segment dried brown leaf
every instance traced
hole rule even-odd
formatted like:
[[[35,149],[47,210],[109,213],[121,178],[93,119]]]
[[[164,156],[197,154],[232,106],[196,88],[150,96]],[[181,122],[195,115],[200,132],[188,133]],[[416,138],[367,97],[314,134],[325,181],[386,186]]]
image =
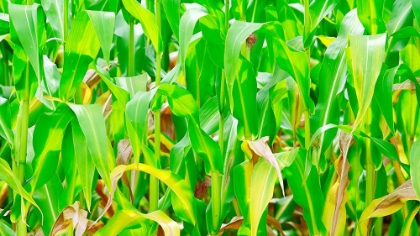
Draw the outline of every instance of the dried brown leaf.
[[[94,69],[89,69],[86,73],[83,79],[83,80],[89,88],[92,88],[99,83],[101,79],[99,75],[96,73]]]
[[[67,207],[61,212],[52,229],[50,235],[55,235],[68,228],[68,226],[72,225],[74,230],[75,228],[76,230],[75,236],[82,236],[83,234],[86,230],[88,222],[87,216],[88,212],[84,210],[79,208],[79,202],[76,202],[72,205]]]
[[[349,181],[348,174],[351,167],[349,161],[348,163],[347,158],[343,158],[343,154],[342,154],[339,159],[336,160],[335,165],[339,177],[337,180],[338,186],[337,191],[335,195],[335,206],[334,210],[332,226],[332,230],[331,231],[332,235],[336,235],[336,229],[339,221],[342,216],[340,213],[340,208],[342,208],[345,203],[345,199],[346,189],[349,183]],[[348,146],[344,147],[348,149]]]
[[[124,165],[128,164],[128,162],[133,153],[131,144],[129,140],[130,139],[122,139],[124,140],[120,140],[118,144],[118,155],[116,161],[117,165]]]
[[[241,226],[244,220],[242,216],[236,216],[232,218],[232,219],[229,223],[225,224],[223,224],[219,231],[219,236],[223,235],[224,231],[228,229],[233,229],[238,230]],[[267,215],[267,225],[271,225],[275,228],[281,233],[279,234],[283,236],[285,235],[282,229],[281,223],[270,215]]]

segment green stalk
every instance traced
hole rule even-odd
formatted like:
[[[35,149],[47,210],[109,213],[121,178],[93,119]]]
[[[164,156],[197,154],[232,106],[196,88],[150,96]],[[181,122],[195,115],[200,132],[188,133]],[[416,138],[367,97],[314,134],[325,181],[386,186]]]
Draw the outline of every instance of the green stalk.
[[[23,220],[20,216],[19,219],[17,221],[17,226],[16,230],[17,234],[15,235],[19,235],[26,236],[27,234],[26,223],[25,225],[24,218]]]
[[[25,169],[27,150],[28,129],[29,111],[29,98],[30,94],[29,81],[29,63],[27,63],[25,72],[25,89],[22,98],[20,102],[19,112],[17,118],[17,123],[15,141],[15,158],[13,167],[14,174],[18,179],[22,187],[25,182]],[[21,212],[22,216],[18,218],[17,225],[17,235],[27,235],[26,222],[26,210],[25,212]]]
[[[68,13],[69,1],[71,0],[64,0],[64,44],[65,46],[68,35]]]
[[[129,27],[129,41],[128,60],[128,73],[127,73],[129,77],[134,76],[134,52],[135,48],[134,41],[134,17],[130,16]]]
[[[310,31],[310,10],[309,12],[310,1],[308,0],[304,0],[304,34],[305,36],[309,35]]]
[[[154,211],[158,209],[159,191],[159,181],[156,177],[150,176],[150,191],[149,195],[150,207],[150,212]],[[155,120],[155,156],[157,163],[160,163],[160,137],[161,133],[160,124],[160,110],[153,111]],[[161,78],[161,53],[159,49],[156,53],[156,77],[155,79],[156,87],[160,86]],[[161,12],[160,7],[160,0],[156,0],[155,5],[155,16],[157,24],[159,30],[161,27],[161,23],[160,16]]]
[[[221,207],[221,186],[220,175],[217,170],[212,170],[211,177],[211,185],[212,205],[212,215],[213,231],[212,235],[218,235],[219,230],[219,226]]]
[[[304,112],[305,126],[305,147],[308,151],[309,149],[311,139],[310,126],[310,116],[308,108],[307,110],[306,108]]]
[[[375,167],[372,158],[372,146],[371,141],[370,139],[366,139],[366,189],[365,202],[366,206],[370,204],[374,198],[375,186]],[[372,110],[368,109],[365,119],[365,130],[367,135],[370,135],[370,123],[372,116]]]
[[[221,208],[221,189],[220,174],[214,169],[211,174],[212,182],[211,188],[212,210],[213,235],[217,235],[219,231],[219,225],[221,214],[220,216]],[[224,157],[224,119],[223,112],[225,109],[225,88],[226,84],[225,79],[225,72],[226,71],[222,70],[221,80],[220,95],[221,100],[219,104],[220,105],[219,134],[219,140],[218,140],[221,152],[221,156]],[[225,29],[227,33],[229,26],[229,0],[225,0]]]
[[[308,151],[309,149],[310,141],[311,137],[310,130],[310,116],[308,108],[306,107],[304,112],[305,126],[305,147]],[[310,19],[309,4],[309,0],[304,0],[304,10],[305,8],[304,19],[305,31],[306,35],[308,35],[310,30]],[[310,47],[308,47],[307,49],[306,47],[307,59],[309,63],[310,61],[311,54],[310,50]],[[306,79],[310,80],[310,67],[308,67],[308,78]]]

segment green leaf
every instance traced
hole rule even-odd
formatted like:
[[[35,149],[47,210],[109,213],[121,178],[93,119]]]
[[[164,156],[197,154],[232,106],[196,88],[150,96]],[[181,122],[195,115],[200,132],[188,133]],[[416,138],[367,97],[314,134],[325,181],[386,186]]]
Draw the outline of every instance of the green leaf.
[[[82,81],[89,65],[97,56],[100,46],[106,58],[109,57],[109,51],[111,46],[113,35],[113,29],[115,20],[115,16],[113,13],[105,12],[81,11],[72,22],[72,28],[68,37],[65,49],[63,74],[60,86],[60,98],[67,100],[72,97],[76,89]]]
[[[171,219],[162,211],[158,210],[147,214],[143,214],[137,211],[130,209],[124,209],[117,212],[111,219],[106,226],[101,229],[97,232],[97,235],[107,235],[111,234],[113,235],[117,235],[123,230],[135,225],[143,223],[143,224],[147,223],[147,219],[157,222],[162,228],[166,236],[167,235],[180,236],[180,229],[177,223]]]
[[[420,2],[415,0],[413,0],[411,1],[414,14],[417,21],[418,25],[420,25]]]
[[[234,107],[233,89],[235,80],[235,76],[239,62],[239,54],[242,47],[244,43],[251,33],[261,28],[264,24],[250,23],[239,21],[235,21],[229,29],[228,33],[226,37],[226,42],[224,56],[224,65],[226,76],[227,90],[231,109],[235,108]]]
[[[309,230],[312,235],[324,235],[326,230],[320,216],[323,214],[324,202],[324,195],[321,189],[318,175],[313,167],[307,179],[305,177],[305,163],[306,151],[300,148],[299,154],[291,166],[284,169],[285,174],[293,193],[293,200],[303,208],[303,216],[308,226]]]
[[[258,123],[257,102],[256,98],[257,94],[256,77],[255,73],[250,62],[242,58],[239,60],[238,67],[239,67],[232,90],[233,100],[233,115],[238,121],[238,138],[242,140],[245,139],[249,140],[253,140],[258,134]]]
[[[59,84],[61,79],[61,75],[58,69],[56,64],[51,61],[48,57],[44,55],[43,59],[44,61],[44,75],[45,75],[43,83],[44,89],[44,93],[52,97],[58,97]]]
[[[64,15],[63,11],[64,11],[63,1],[55,0],[41,0],[41,4],[45,14],[54,32],[54,36],[59,38],[63,40],[64,38]]]
[[[377,149],[383,154],[387,157],[393,160],[400,162],[396,148],[394,145],[381,139],[373,137],[370,137],[370,138]]]
[[[66,127],[73,117],[69,109],[65,107],[56,111],[50,116],[44,114],[40,116],[34,130],[34,149],[35,155],[32,164],[34,170],[31,183],[31,193],[35,190],[46,183],[55,176],[59,158],[63,138]]]
[[[382,75],[380,77],[377,82],[376,86],[375,91],[376,96],[375,97],[377,102],[386,121],[393,134],[395,131],[394,127],[393,114],[392,93],[392,89],[394,81],[395,76],[399,68],[398,66],[393,68],[389,69]]]
[[[153,90],[149,92],[139,92],[127,103],[125,115],[126,119],[126,123],[128,134],[133,150],[134,156],[136,160],[140,157],[141,151],[141,144],[145,145],[147,143],[148,131],[148,114],[150,101],[151,101],[155,94],[156,90]]]
[[[11,128],[11,115],[9,105],[9,103],[7,99],[0,97],[0,114],[2,114],[0,117],[0,136],[7,140],[8,143],[13,147],[14,141],[13,143],[14,137],[13,132]]]
[[[200,18],[207,15],[208,14],[200,9],[193,8],[186,11],[181,18],[180,25],[179,24],[180,29],[179,34],[179,58],[183,71],[185,71],[185,62],[188,49],[191,40],[193,35],[195,25]]]
[[[298,85],[299,89],[305,105],[305,108],[309,110],[311,114],[314,113],[314,104],[310,96],[310,88],[309,65],[309,61],[302,58],[307,58],[307,53],[291,50],[285,41],[284,29],[282,27],[277,21],[272,23],[267,23],[265,27],[265,31],[267,36],[267,42],[273,45],[273,52],[276,58],[277,63],[279,67],[287,72],[295,80]]]
[[[368,32],[370,34],[374,35],[380,33],[384,33],[386,29],[385,26],[382,15],[383,11],[383,1],[381,0],[368,0],[370,1],[357,0],[357,8],[358,16],[361,22],[365,28]]]
[[[146,73],[140,75],[132,77],[121,77],[115,78],[116,82],[117,85],[125,90],[130,93],[132,99],[135,96],[136,92],[141,91],[146,91],[147,82],[148,78]]]
[[[339,124],[339,116],[335,115],[339,112],[339,107],[337,95],[342,91],[345,80],[345,76],[347,72],[347,67],[345,57],[345,50],[348,40],[348,35],[359,35],[363,34],[364,30],[356,15],[357,11],[353,10],[344,17],[341,23],[338,38],[328,46],[319,74],[323,76],[319,83],[319,96],[315,115],[313,118],[315,125],[310,128],[315,127],[319,128],[329,124]],[[334,132],[326,132],[321,134],[319,141],[321,150],[320,154],[322,155],[330,144],[336,133]]]
[[[417,140],[417,141],[413,143],[410,153],[410,173],[414,190],[418,197],[419,199],[420,197],[420,172],[419,174],[420,162],[419,160],[420,156],[420,140]]]
[[[375,87],[382,65],[385,53],[386,34],[380,34],[382,35],[368,36],[358,36],[354,35],[350,36],[350,40],[351,62],[352,73],[357,99],[359,103],[359,108],[356,119],[354,123],[354,130],[357,129],[363,119],[365,114],[371,103]]]
[[[102,113],[101,107],[97,104],[93,105],[82,105],[68,104],[76,116],[87,143],[90,154],[97,169],[109,190],[112,191],[112,188],[110,176],[110,170],[113,166],[110,161],[108,157],[108,143],[104,119]]]
[[[312,1],[312,2],[309,7],[310,18],[310,22],[308,23],[309,29],[305,29],[304,43],[305,47],[307,47],[311,45],[313,35],[316,28],[323,18],[327,16],[336,6],[340,1],[341,0],[315,0],[317,1]]]
[[[412,15],[412,4],[414,8],[416,4],[420,6],[416,1],[404,0],[396,0],[393,5],[391,18],[389,22],[387,24],[387,30],[389,35],[392,35],[400,29],[411,20],[409,16]],[[411,21],[410,24],[412,23]]]
[[[94,68],[95,70],[101,78],[102,80],[107,86],[111,91],[113,96],[124,105],[130,100],[130,94],[122,88],[119,87],[113,83],[110,75],[109,72],[102,68],[98,66],[97,66]]]
[[[151,41],[156,51],[157,52],[161,52],[163,46],[162,45],[162,41],[160,31],[154,17],[153,13],[152,13],[140,5],[137,1],[133,0],[122,0],[122,2],[126,10],[134,17],[138,20],[139,20],[143,30],[146,35]]]
[[[27,5],[21,5],[9,4],[9,9],[11,21],[17,35],[22,46],[29,58],[30,63],[39,81],[41,80],[41,71],[42,65],[41,48],[45,42],[45,17],[43,12],[39,4]]]
[[[123,210],[117,211],[107,224],[106,226],[97,231],[96,235],[100,236],[103,235],[117,235],[123,230],[139,224],[143,222],[146,219],[140,214],[132,210],[127,210]]]
[[[185,117],[188,119],[188,131],[193,149],[205,162],[205,166],[207,173],[211,170],[216,170],[220,173],[223,173],[223,161],[220,154],[220,148],[216,142],[200,127],[197,104],[190,93],[186,90],[174,85],[162,84],[158,89],[158,93],[159,93],[168,97],[168,102],[172,111],[176,116]]]
[[[79,180],[83,190],[87,207],[89,209],[91,208],[92,194],[92,189],[94,177],[95,165],[91,155],[89,155],[88,150],[86,139],[78,123],[74,120],[72,123],[72,137],[73,145],[74,153],[74,157],[73,161],[77,170]],[[75,169],[71,171],[77,171]]]
[[[43,214],[40,208],[37,204],[32,197],[32,195],[27,192],[22,186],[19,181],[15,176],[10,168],[8,164],[4,159],[0,158],[0,179],[8,184],[8,186],[30,203],[40,210],[41,211],[41,215],[44,215]],[[21,202],[22,211],[26,209],[24,209],[24,204],[22,203]]]
[[[115,14],[111,12],[91,11],[86,11],[89,16],[92,25],[95,31],[101,46],[104,58],[109,65],[110,58],[110,52],[113,40],[114,33],[115,19]]]
[[[59,215],[61,210],[59,207],[59,197],[63,189],[60,180],[56,174],[53,178],[41,187],[36,190],[33,194],[33,198],[38,204],[41,210],[44,215],[44,221],[42,225],[42,229],[45,235],[49,235],[52,228]]]
[[[215,65],[216,65],[220,68],[224,68],[224,53],[225,47],[226,31],[224,22],[222,22],[222,19],[213,15],[207,15],[207,16],[200,18],[200,27],[202,31],[203,38],[206,40],[208,48],[211,52],[209,55]]]
[[[179,28],[180,22],[180,17],[181,1],[179,0],[163,0],[162,3],[164,10],[170,26],[177,39],[179,39],[179,35],[180,27]]]

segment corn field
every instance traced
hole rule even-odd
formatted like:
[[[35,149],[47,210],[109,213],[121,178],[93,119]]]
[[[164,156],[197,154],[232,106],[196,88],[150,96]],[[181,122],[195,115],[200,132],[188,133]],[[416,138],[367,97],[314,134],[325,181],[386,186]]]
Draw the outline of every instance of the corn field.
[[[321,235],[342,236],[419,235],[420,181],[420,0],[63,0],[0,0],[0,235],[99,235],[194,235],[267,235]]]

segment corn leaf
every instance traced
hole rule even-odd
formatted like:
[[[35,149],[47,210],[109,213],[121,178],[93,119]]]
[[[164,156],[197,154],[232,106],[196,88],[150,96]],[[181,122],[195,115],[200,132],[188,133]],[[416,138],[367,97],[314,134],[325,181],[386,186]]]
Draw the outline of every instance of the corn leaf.
[[[43,114],[38,121],[35,127],[34,134],[34,149],[35,155],[32,162],[33,170],[31,185],[31,192],[32,192],[49,181],[55,176],[59,158],[59,154],[61,150],[64,133],[67,126],[73,117],[70,110],[64,106],[55,112],[50,116]]]
[[[0,97],[0,113],[2,114],[0,117],[0,136],[7,140],[12,147],[14,138],[13,133],[11,127],[11,116],[10,112],[9,103],[7,99]]]
[[[63,11],[64,11],[63,1],[55,0],[41,0],[41,4],[45,14],[54,32],[54,36],[62,40],[64,40],[64,15]]]
[[[367,3],[362,0],[358,0],[357,2],[358,8],[358,16],[361,22],[368,32],[373,35],[376,34],[385,32],[385,24],[382,16],[383,8],[383,1],[377,0],[368,1]]]
[[[45,235],[49,235],[52,228],[59,215],[60,211],[59,204],[59,197],[63,190],[63,188],[57,175],[55,175],[52,179],[38,189],[34,191],[33,196],[34,199],[40,207],[41,211],[44,215],[44,221],[42,225],[42,230]]]
[[[316,127],[322,127],[328,124],[338,124],[339,120],[339,117],[335,115],[339,110],[339,106],[337,98],[338,93],[340,93],[343,88],[347,71],[347,67],[345,57],[345,49],[347,45],[348,35],[357,35],[362,34],[364,30],[357,17],[355,9],[345,16],[341,24],[338,37],[327,49],[326,54],[319,73],[323,75],[323,79],[319,81],[319,95],[314,121],[318,123]],[[320,153],[322,155],[330,144],[336,133],[331,131],[322,133],[319,139]]]
[[[13,26],[21,44],[25,52],[28,56],[30,64],[35,72],[35,74],[39,81],[41,81],[42,58],[40,55],[42,45],[45,43],[45,16],[39,4],[35,4],[30,6],[19,5],[13,4],[9,4],[9,9]]]
[[[4,159],[0,158],[0,179],[8,184],[8,186],[18,193],[23,198],[29,202],[40,210],[40,208],[34,200],[31,194],[28,193],[22,186],[19,182],[19,181],[15,176],[10,168],[8,164]],[[41,214],[42,216],[42,212],[41,210]],[[24,209],[25,208],[21,209],[24,210]]]
[[[352,62],[351,69],[352,67],[352,76],[353,76],[357,99],[359,101],[360,105],[354,125],[354,130],[358,128],[372,100],[375,86],[381,69],[384,55],[386,35],[381,33],[381,35],[369,36],[350,36],[350,46]]]
[[[106,132],[104,118],[103,118],[101,109],[99,105],[78,105],[68,104],[71,109],[74,113],[79,123],[81,129],[85,137],[88,148],[96,168],[104,181],[109,190],[112,191],[110,175],[110,168],[113,167],[108,157],[107,149],[108,145]]]
[[[256,164],[252,173],[250,189],[250,201],[249,208],[251,217],[250,222],[251,235],[257,235],[258,225],[265,210],[269,202],[272,197],[274,189],[274,184],[276,179],[277,171],[275,167],[267,160],[263,158],[259,158],[262,159]],[[289,166],[293,162],[295,158],[298,153],[298,149],[289,152],[279,153],[275,158],[276,164],[282,169]],[[279,176],[279,181],[282,182],[281,176]]]
[[[124,172],[132,170],[142,171],[154,176],[167,185],[176,195],[180,201],[182,201],[184,207],[183,210],[178,212],[178,216],[182,219],[191,223],[194,224],[196,220],[196,212],[195,205],[193,199],[193,194],[188,184],[182,179],[178,176],[169,171],[156,169],[150,166],[139,163],[140,164],[124,165],[117,166],[111,173],[111,178],[113,182],[113,189],[115,189],[117,181],[121,177]]]
[[[126,10],[141,23],[143,30],[146,35],[151,41],[154,47],[157,52],[161,52],[162,48],[162,42],[160,30],[158,27],[153,14],[142,6],[137,1],[133,0],[122,0],[122,2]]]

